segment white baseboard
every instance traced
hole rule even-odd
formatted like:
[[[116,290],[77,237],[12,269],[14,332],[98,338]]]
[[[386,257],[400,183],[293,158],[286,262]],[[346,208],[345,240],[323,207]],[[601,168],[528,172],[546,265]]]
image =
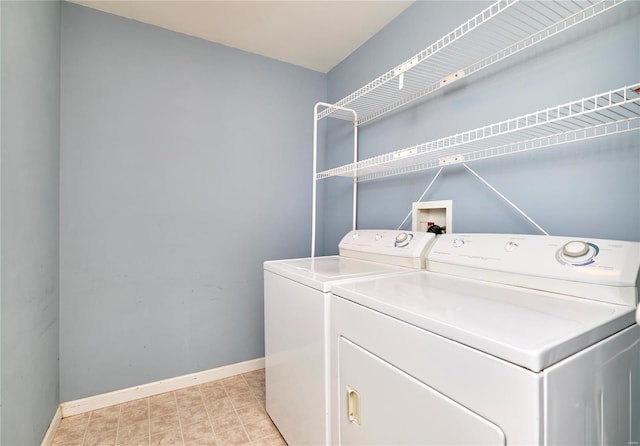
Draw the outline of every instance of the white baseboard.
[[[62,409],[60,405],[59,405],[49,426],[41,443],[41,446],[51,446],[56,432],[60,424],[62,417]]]
[[[200,384],[264,368],[264,357],[242,362],[204,371],[168,379],[120,390],[63,403],[61,404],[62,418],[87,412],[135,400]]]

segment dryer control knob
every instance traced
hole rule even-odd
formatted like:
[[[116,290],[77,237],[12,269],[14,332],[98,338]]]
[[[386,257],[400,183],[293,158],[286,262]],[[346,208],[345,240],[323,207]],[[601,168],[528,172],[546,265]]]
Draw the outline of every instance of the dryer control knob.
[[[460,239],[454,239],[452,243],[455,248],[458,248],[464,245],[464,240]]]
[[[412,234],[407,234],[406,232],[402,232],[397,235],[395,239],[395,246],[398,247],[404,247],[408,245],[411,240],[412,240],[413,236]]]
[[[376,235],[375,233],[375,237],[374,237],[376,241],[378,241],[382,239],[382,234],[377,233]]]
[[[582,241],[572,241],[565,244],[562,248],[562,255],[569,257],[578,257],[583,256],[589,252],[589,245]]]

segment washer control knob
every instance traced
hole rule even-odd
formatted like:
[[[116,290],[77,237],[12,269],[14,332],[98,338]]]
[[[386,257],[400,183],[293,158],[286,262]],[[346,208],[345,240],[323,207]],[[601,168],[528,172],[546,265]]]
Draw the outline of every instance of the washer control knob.
[[[505,246],[505,250],[508,252],[512,252],[516,250],[519,246],[518,243],[512,241],[508,241]]]
[[[454,239],[452,243],[453,243],[453,247],[458,248],[464,245],[464,240],[460,239]]]
[[[400,248],[403,247],[407,246],[412,239],[413,238],[412,234],[407,234],[406,232],[402,232],[397,235],[395,239],[395,246]]]
[[[375,238],[376,241],[378,241],[382,239],[382,235],[378,233],[377,233],[374,238]]]
[[[562,254],[567,257],[575,258],[576,257],[580,257],[586,255],[589,251],[589,245],[582,241],[572,241],[565,244],[562,248]]]

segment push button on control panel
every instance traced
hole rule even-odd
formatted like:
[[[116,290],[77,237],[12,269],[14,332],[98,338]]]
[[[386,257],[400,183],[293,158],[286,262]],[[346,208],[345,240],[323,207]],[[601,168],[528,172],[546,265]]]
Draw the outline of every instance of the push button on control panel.
[[[511,252],[515,251],[518,246],[519,246],[518,243],[511,241],[510,241],[506,243],[505,247],[505,251],[510,252]]]

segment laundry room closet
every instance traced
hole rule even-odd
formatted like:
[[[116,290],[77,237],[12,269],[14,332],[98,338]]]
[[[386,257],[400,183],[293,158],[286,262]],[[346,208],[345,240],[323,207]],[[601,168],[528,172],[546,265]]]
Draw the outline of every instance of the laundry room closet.
[[[399,90],[403,71],[408,80],[414,56],[494,3],[485,1],[416,1],[329,71],[323,72],[233,48],[66,1],[0,1],[2,65],[1,254],[0,443],[12,446],[39,444],[61,404],[244,363],[258,369],[264,360],[263,261],[308,257],[312,243],[317,256],[337,254],[339,241],[353,226],[353,177],[333,175],[313,179],[313,145],[317,143],[317,172],[326,172],[353,164],[353,122],[326,117],[315,122],[314,105],[338,102],[407,61],[390,82]],[[407,229],[412,202],[423,200],[453,200],[453,232],[540,234],[537,224],[550,234],[640,241],[640,144],[637,115],[628,131],[465,163],[473,172],[459,162],[358,183],[355,217],[358,229]],[[401,159],[406,149],[526,115],[640,83],[640,1],[575,1],[576,4],[607,7],[596,15],[474,73],[456,78],[423,98],[359,125],[357,162],[396,152]],[[501,38],[513,32],[506,27],[495,31]],[[517,212],[496,190],[523,212]],[[517,33],[528,24],[516,22]]]

